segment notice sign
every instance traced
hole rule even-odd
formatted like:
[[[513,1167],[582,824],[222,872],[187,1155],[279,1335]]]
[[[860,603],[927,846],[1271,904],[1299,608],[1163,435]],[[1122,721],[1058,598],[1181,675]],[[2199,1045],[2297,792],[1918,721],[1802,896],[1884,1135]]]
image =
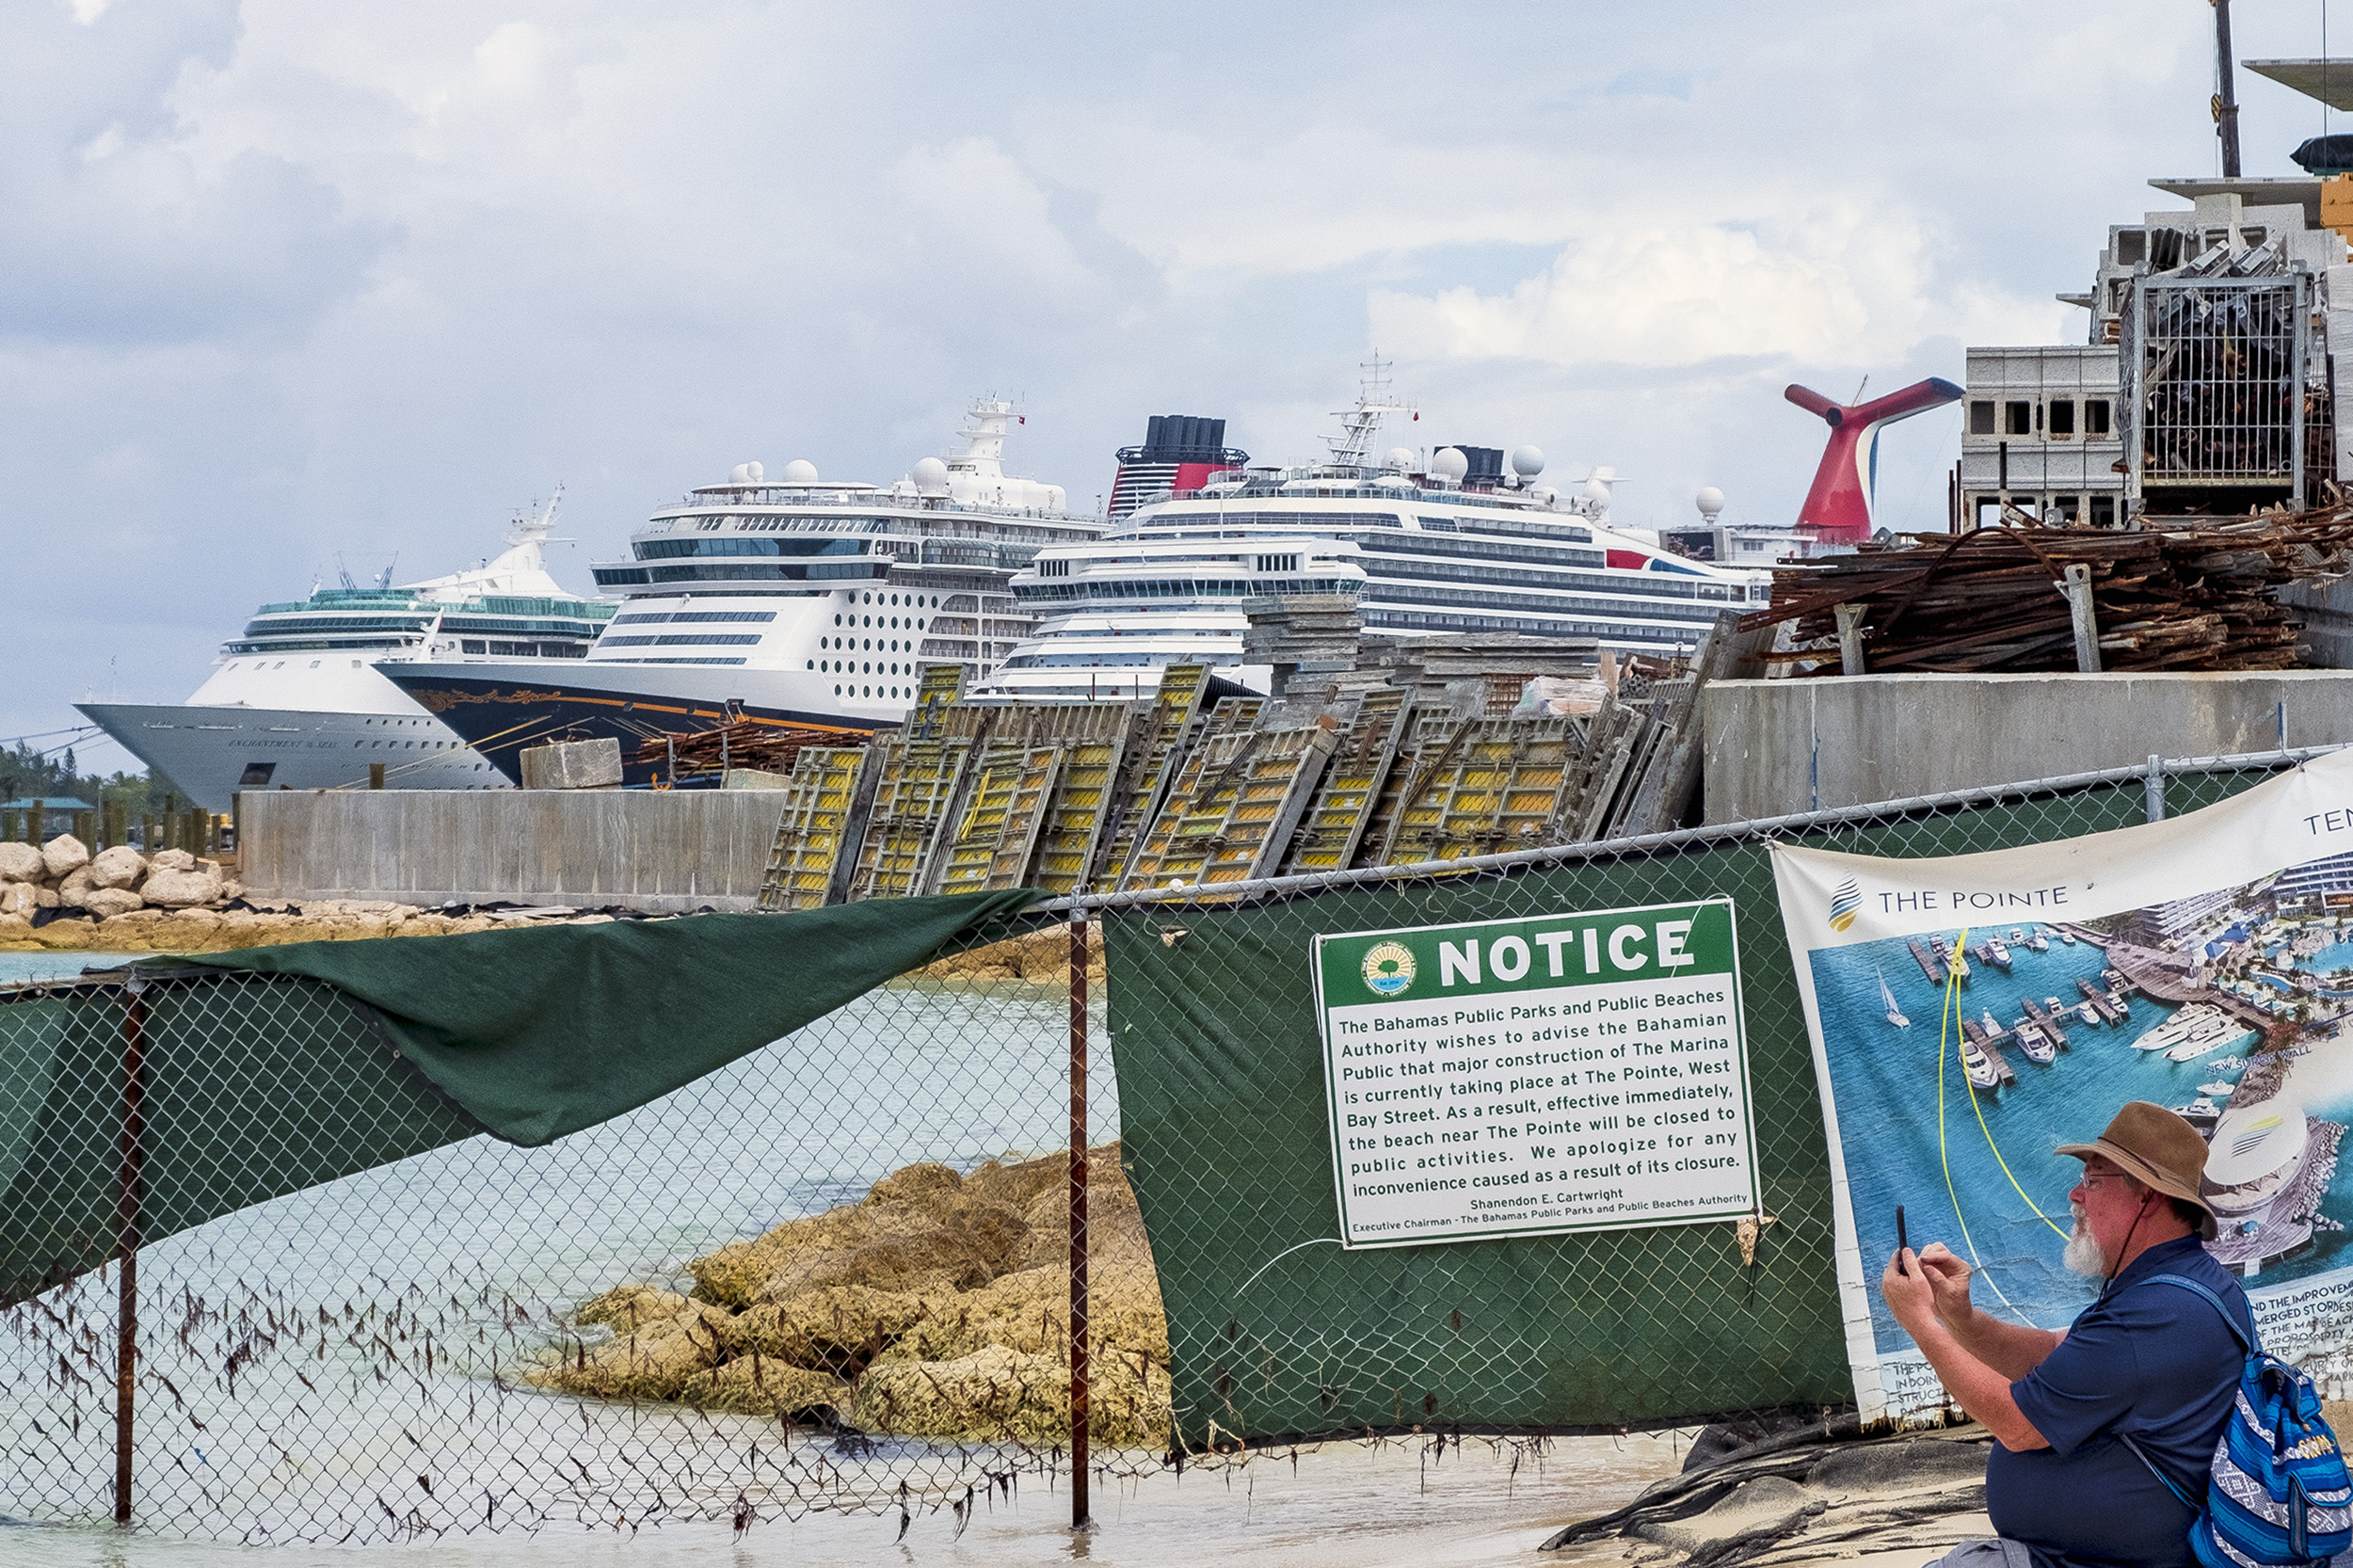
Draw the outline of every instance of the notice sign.
[[[1703,1222],[1753,1213],[1759,1208],[1740,991],[1729,900],[1317,936],[1314,958],[1342,1239],[1350,1248]]]

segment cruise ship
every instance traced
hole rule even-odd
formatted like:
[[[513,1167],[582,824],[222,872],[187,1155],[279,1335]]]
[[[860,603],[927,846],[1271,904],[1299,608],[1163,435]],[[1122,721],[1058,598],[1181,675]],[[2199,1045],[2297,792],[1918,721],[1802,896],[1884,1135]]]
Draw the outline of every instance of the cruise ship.
[[[510,781],[452,728],[419,710],[385,675],[413,661],[568,667],[583,661],[616,606],[569,594],[545,570],[544,552],[554,520],[555,502],[513,520],[502,553],[472,569],[412,584],[320,587],[304,600],[264,604],[217,654],[212,673],[183,704],[80,703],[81,712],[192,802],[210,811],[228,812],[237,790],[365,787],[372,764],[382,763],[386,787],[440,790],[504,789]]]
[[[1321,461],[1296,467],[1219,467],[1140,500],[1105,537],[1046,548],[1011,583],[1014,598],[1038,627],[979,690],[984,696],[1046,699],[1150,696],[1166,665],[1206,662],[1217,676],[1263,691],[1273,672],[1241,663],[1246,600],[1263,594],[1353,594],[1367,632],[1433,640],[1483,632],[1595,639],[1618,652],[1669,655],[1692,651],[1723,610],[1752,610],[1769,600],[1770,573],[1690,559],[1609,520],[1613,472],[1599,469],[1569,497],[1536,482],[1545,461],[1538,448],[1443,447],[1427,456],[1401,447],[1370,456],[1381,418],[1407,410],[1387,401],[1378,361]],[[1130,448],[1121,455],[1123,487],[1133,469]],[[1208,427],[1222,440],[1223,422],[1188,421]]]
[[[645,742],[739,720],[788,728],[865,733],[900,721],[917,694],[924,664],[961,664],[974,678],[1000,664],[1032,629],[1034,617],[1009,591],[1009,581],[1042,550],[1097,538],[1104,523],[1068,515],[1063,487],[1005,474],[1001,459],[1017,410],[993,395],[975,400],[948,457],[925,457],[890,486],[824,480],[809,461],[793,460],[773,480],[754,462],[658,511],[631,538],[629,558],[594,566],[598,587],[624,596],[617,614],[584,661],[559,668],[443,661],[403,664],[391,676],[415,704],[472,744],[505,776],[519,778],[520,750],[554,739],[618,738],[628,760]],[[660,765],[627,762],[627,783],[655,782]]]

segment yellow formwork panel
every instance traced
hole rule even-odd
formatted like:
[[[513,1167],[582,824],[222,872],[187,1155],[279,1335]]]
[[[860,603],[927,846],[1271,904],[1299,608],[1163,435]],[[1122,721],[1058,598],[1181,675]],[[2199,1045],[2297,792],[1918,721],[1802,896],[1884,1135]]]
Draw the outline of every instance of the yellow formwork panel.
[[[1082,890],[1106,815],[1124,746],[1124,732],[1107,738],[1068,745],[1041,829],[1032,874],[1034,883],[1058,897]]]
[[[1385,857],[1394,862],[1447,860],[1555,842],[1560,815],[1583,749],[1570,719],[1472,720],[1417,767],[1414,781],[1399,809]]]
[[[849,893],[851,900],[920,895],[945,815],[953,800],[971,749],[970,741],[958,738],[936,742],[892,738],[883,744],[882,770]]]
[[[1140,834],[1155,812],[1172,756],[1176,755],[1198,712],[1209,672],[1207,664],[1171,664],[1163,672],[1144,744],[1122,761],[1127,776],[1114,783],[1112,798],[1119,807],[1099,870],[1100,881],[1124,886],[1125,866],[1132,858]]]
[[[946,894],[1022,887],[1055,778],[1063,764],[1064,748],[1058,746],[992,745],[980,762],[954,839],[944,847],[946,859],[937,890]]]
[[[1340,741],[1281,865],[1284,875],[1345,869],[1352,863],[1396,757],[1409,710],[1405,692],[1378,688],[1365,694],[1354,717]]]
[[[1318,728],[1271,732],[1234,731],[1209,736],[1184,758],[1155,818],[1140,843],[1122,888],[1163,887],[1178,880],[1194,887],[1263,876],[1286,846],[1335,743],[1331,731]]]
[[[803,748],[797,754],[759,903],[761,910],[794,910],[823,906],[839,863],[860,774],[870,756],[865,748]]]

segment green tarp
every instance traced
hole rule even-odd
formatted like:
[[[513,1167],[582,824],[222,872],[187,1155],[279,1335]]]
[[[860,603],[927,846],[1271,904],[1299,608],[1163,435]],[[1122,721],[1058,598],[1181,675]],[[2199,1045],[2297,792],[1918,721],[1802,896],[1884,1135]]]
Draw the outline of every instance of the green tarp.
[[[860,904],[799,913],[563,926],[463,936],[297,945],[140,962],[137,1034],[141,1103],[138,1234],[150,1242],[238,1208],[487,1132],[518,1144],[539,1144],[643,1105],[795,1030],[1033,900],[1019,891]],[[98,1265],[119,1251],[129,1009],[135,1004],[121,985],[103,984],[0,1000],[0,1303],[13,1303]]]
[[[1184,1439],[1341,1434],[1433,1425],[1527,1431],[1656,1423],[1755,1408],[1846,1405],[1853,1398],[1835,1291],[1825,1121],[1766,849],[1753,842],[1525,872],[1337,890],[1261,907],[1150,907],[1112,911],[1106,922],[1109,1018],[1118,1075],[1125,1158],[1151,1242],[1170,1326],[1176,1406]],[[1730,1223],[1352,1251],[1340,1247],[1325,1091],[1310,974],[1313,936],[1718,898],[1735,900],[1764,1208],[1776,1219],[1748,1269]],[[2138,785],[1853,830],[1806,840],[1866,855],[1937,856],[2073,837],[2142,820]],[[2249,773],[2171,783],[2177,812],[2261,780]]]
[[[726,915],[382,942],[297,944],[202,956],[195,961],[223,969],[314,978],[374,1008],[408,1060],[494,1135],[536,1146],[646,1103],[785,1034],[927,959],[968,930],[1033,902],[1035,891],[1017,891],[866,902],[785,915]]]

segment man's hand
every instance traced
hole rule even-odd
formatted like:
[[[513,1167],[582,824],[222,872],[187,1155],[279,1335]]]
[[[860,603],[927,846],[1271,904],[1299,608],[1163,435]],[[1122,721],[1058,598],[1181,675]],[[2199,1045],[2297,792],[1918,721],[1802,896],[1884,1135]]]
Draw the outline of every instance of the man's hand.
[[[1937,1320],[1937,1303],[1934,1290],[1916,1254],[1907,1247],[1893,1254],[1881,1281],[1882,1294],[1897,1322],[1918,1342],[1924,1326]]]
[[[1917,1255],[1917,1266],[1929,1284],[1937,1317],[1957,1330],[1969,1321],[1975,1310],[1970,1295],[1971,1266],[1951,1253],[1942,1241],[1931,1243]]]

